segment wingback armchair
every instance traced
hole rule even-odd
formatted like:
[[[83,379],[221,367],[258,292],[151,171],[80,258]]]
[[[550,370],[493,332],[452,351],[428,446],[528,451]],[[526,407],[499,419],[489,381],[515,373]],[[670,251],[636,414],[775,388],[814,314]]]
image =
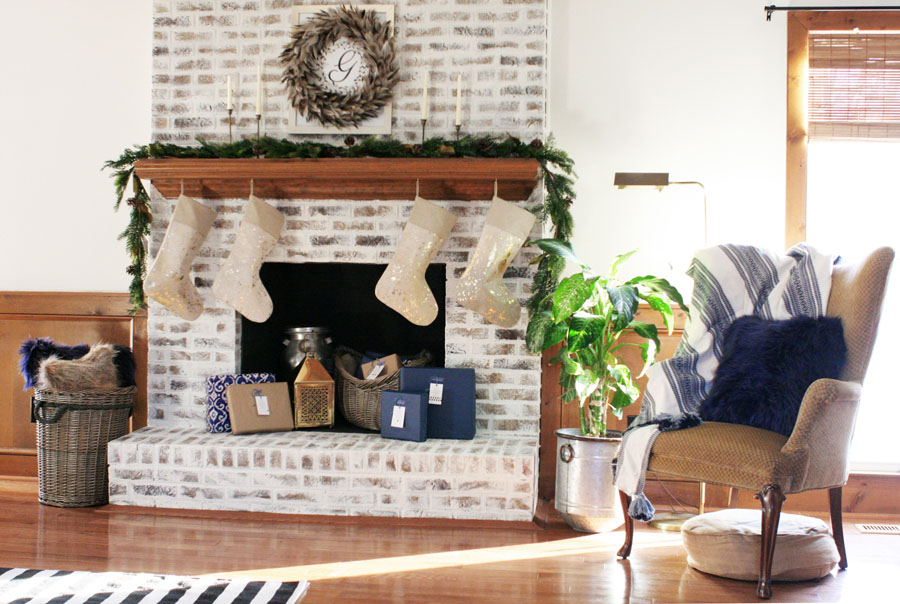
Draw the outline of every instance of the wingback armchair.
[[[762,538],[757,596],[764,599],[771,598],[771,571],[780,512],[786,494],[828,488],[833,535],[840,557],[839,568],[846,569],[847,563],[842,527],[841,506],[842,488],[849,475],[848,454],[863,383],[876,336],[888,274],[895,254],[891,248],[879,248],[858,263],[834,265],[827,315],[842,318],[848,357],[840,380],[820,379],[810,385],[802,401],[795,426],[789,437],[754,427],[709,421],[692,428],[661,433],[654,444],[649,459],[648,471],[662,475],[754,491],[762,506]],[[625,542],[617,554],[624,559],[630,555],[633,538],[633,521],[628,515],[629,495],[619,492],[626,519]]]

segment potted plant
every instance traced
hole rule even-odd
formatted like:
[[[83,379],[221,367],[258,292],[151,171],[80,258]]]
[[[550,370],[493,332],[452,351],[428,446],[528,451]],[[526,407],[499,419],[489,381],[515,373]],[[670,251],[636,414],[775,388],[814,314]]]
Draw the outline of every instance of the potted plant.
[[[561,364],[560,381],[563,401],[579,401],[580,429],[566,428],[557,431],[557,447],[561,463],[557,463],[556,508],[575,530],[598,532],[615,529],[623,521],[616,491],[612,483],[611,463],[622,435],[607,431],[608,413],[621,418],[624,409],[637,400],[641,392],[634,381],[643,375],[655,359],[660,344],[656,325],[634,320],[641,300],[660,315],[670,335],[673,327],[672,303],[676,303],[686,311],[682,296],[666,279],[649,275],[623,280],[618,277],[619,267],[638,250],[616,256],[607,275],[598,275],[576,256],[569,243],[556,239],[543,239],[534,242],[547,256],[558,257],[557,266],[561,267],[563,259],[576,263],[582,270],[562,279],[539,305],[528,326],[525,338],[530,351],[540,352],[561,343],[560,352],[549,362]],[[636,377],[621,358],[621,352],[628,346],[639,347],[644,364]],[[621,341],[629,333],[639,336],[638,340]]]

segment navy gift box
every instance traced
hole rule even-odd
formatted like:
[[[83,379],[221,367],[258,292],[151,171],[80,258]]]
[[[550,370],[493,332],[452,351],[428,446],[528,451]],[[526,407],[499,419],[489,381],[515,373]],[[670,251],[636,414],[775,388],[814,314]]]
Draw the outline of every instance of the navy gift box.
[[[207,380],[207,426],[208,432],[215,433],[231,432],[231,423],[225,393],[228,386],[235,384],[275,383],[275,375],[270,373],[254,373],[252,374],[227,374],[210,376]]]
[[[466,368],[454,369],[425,367],[423,368],[401,368],[400,373],[400,391],[405,392],[424,391],[428,396],[427,438],[473,439],[475,435],[475,369]],[[441,398],[431,397],[432,393],[436,394],[442,387]]]
[[[381,395],[381,437],[420,442],[426,441],[427,419],[428,415],[427,392],[409,392],[383,391]],[[403,407],[402,426],[393,426],[392,420],[398,407]]]

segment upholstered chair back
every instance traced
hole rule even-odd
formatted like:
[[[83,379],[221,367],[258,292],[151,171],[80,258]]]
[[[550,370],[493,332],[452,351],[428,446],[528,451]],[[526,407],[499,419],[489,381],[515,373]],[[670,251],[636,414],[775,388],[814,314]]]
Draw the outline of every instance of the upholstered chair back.
[[[880,318],[888,274],[894,257],[894,251],[886,246],[877,249],[861,261],[854,263],[840,263],[834,266],[830,295],[827,307],[827,315],[842,318],[844,335],[847,346],[847,362],[842,373],[841,380],[863,383],[873,348]]]

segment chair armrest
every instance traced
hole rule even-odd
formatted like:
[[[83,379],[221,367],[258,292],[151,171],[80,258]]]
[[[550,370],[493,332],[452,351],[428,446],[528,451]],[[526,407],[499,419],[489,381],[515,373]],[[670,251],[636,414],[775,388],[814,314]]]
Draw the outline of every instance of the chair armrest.
[[[781,452],[794,468],[805,465],[805,471],[798,476],[796,472],[788,472],[795,475],[789,490],[793,492],[814,489],[840,486],[845,483],[848,475],[848,452],[862,389],[859,383],[820,378],[811,384],[804,395],[793,431]]]

